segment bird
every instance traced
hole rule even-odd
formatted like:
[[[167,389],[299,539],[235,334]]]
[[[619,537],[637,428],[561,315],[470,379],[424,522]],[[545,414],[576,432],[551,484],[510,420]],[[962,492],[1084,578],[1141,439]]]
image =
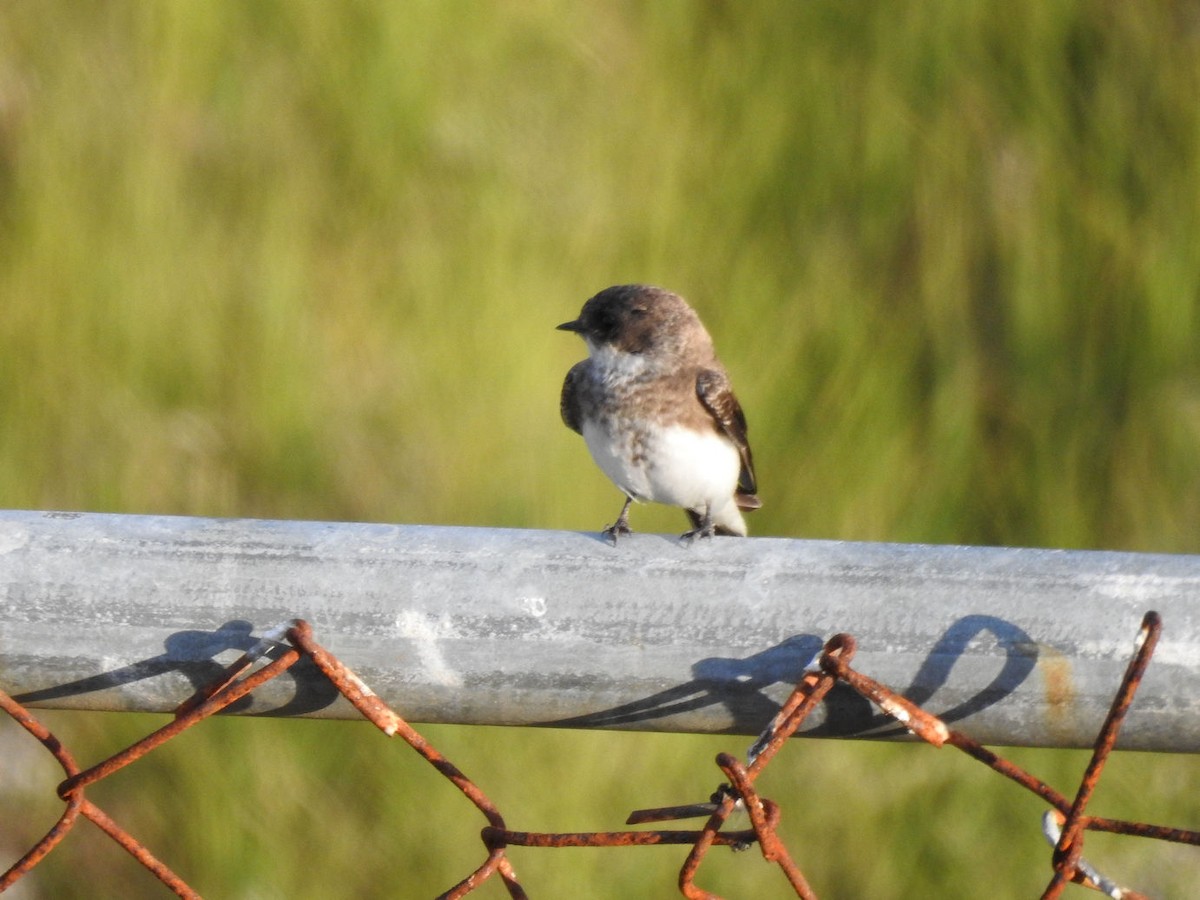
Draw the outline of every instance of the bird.
[[[632,284],[611,286],[586,300],[578,317],[556,327],[578,335],[586,342],[588,358],[575,364],[564,378],[559,411],[566,426],[583,436],[593,461],[627,498],[616,521],[601,532],[615,546],[619,537],[632,533],[628,518],[633,501],[650,501],[684,508],[692,527],[679,537],[687,543],[716,535],[746,536],[747,528],[741,511],[761,508],[744,413],[733,392],[727,371],[716,356],[711,337],[693,308],[678,294],[652,285]]]

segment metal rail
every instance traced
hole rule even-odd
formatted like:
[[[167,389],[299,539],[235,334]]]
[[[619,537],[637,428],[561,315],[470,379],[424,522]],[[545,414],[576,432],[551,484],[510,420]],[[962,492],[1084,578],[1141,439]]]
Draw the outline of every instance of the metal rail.
[[[276,624],[300,617],[390,705],[410,721],[624,728],[667,731],[760,733],[823,643],[834,632],[853,631],[862,669],[986,744],[1091,747],[1132,651],[1131,637],[1149,608],[1161,613],[1165,632],[1117,746],[1151,750],[1200,752],[1200,556],[722,538],[684,546],[662,535],[634,535],[613,548],[595,534],[497,529],[0,511],[0,687],[29,706],[168,712]],[[255,693],[239,712],[348,718],[357,715],[314,670],[298,667]],[[897,736],[902,733],[853,691],[834,689],[802,734]]]

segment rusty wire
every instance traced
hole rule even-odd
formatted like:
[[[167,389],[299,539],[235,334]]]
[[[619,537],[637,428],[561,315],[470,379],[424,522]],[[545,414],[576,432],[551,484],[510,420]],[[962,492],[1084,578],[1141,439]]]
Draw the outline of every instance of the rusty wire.
[[[481,834],[487,856],[476,869],[440,897],[461,898],[497,873],[512,898],[527,897],[506,854],[508,847],[607,847],[676,844],[691,845],[677,883],[685,898],[720,900],[695,882],[701,864],[713,846],[747,847],[756,843],[765,859],[777,865],[797,896],[807,900],[817,897],[776,832],[781,815],[780,805],[757,794],[754,782],[837,681],[844,682],[923,740],[938,747],[951,745],[1043,799],[1051,808],[1043,818],[1043,830],[1054,849],[1051,857],[1052,877],[1041,897],[1053,900],[1071,881],[1113,897],[1135,900],[1144,896],[1114,883],[1083,858],[1084,832],[1092,830],[1200,845],[1200,832],[1088,815],[1086,810],[1163,628],[1159,614],[1150,611],[1143,620],[1132,656],[1073,799],[1069,800],[1042,781],[851,666],[856,647],[854,638],[844,633],[831,638],[749,752],[745,763],[724,752],[715,761],[726,779],[706,803],[633,811],[625,824],[638,825],[707,816],[700,830],[633,830],[602,832],[540,833],[511,830],[485,793],[368,688],[353,672],[315,641],[309,624],[299,619],[273,629],[215,680],[182,703],[170,723],[92,767],[82,771],[68,750],[20,704],[0,690],[0,707],[54,756],[67,776],[56,791],[67,807],[50,831],[0,877],[0,893],[24,876],[49,854],[82,817],[93,822],[180,897],[200,896],[84,795],[86,788],[137,760],[179,734],[229,706],[307,656],[355,708],[386,735],[400,737],[464,794],[488,821]],[[738,808],[748,813],[750,828],[727,832],[720,830]]]

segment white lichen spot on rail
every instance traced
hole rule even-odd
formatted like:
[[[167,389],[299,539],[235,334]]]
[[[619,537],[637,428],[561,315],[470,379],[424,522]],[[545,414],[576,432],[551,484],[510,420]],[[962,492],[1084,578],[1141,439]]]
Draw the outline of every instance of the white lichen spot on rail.
[[[461,687],[463,682],[459,673],[449,666],[438,644],[443,638],[452,636],[448,623],[440,622],[413,610],[403,610],[397,615],[396,626],[401,636],[412,641],[422,666],[431,681],[446,687]]]

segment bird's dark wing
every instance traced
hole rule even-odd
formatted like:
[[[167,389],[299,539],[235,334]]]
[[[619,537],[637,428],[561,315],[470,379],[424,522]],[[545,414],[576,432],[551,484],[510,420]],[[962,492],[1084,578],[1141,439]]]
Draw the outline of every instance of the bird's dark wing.
[[[580,408],[579,398],[581,383],[585,376],[584,367],[588,364],[588,360],[584,360],[571,367],[563,383],[560,401],[560,413],[564,423],[572,430],[578,433],[582,434],[582,416]]]
[[[718,430],[731,440],[738,449],[742,464],[738,485],[738,506],[749,509],[757,508],[762,505],[756,496],[757,487],[750,447],[747,438],[747,425],[745,416],[732,390],[728,377],[723,371],[712,369],[702,369],[696,378],[696,393],[701,403],[712,417]]]

